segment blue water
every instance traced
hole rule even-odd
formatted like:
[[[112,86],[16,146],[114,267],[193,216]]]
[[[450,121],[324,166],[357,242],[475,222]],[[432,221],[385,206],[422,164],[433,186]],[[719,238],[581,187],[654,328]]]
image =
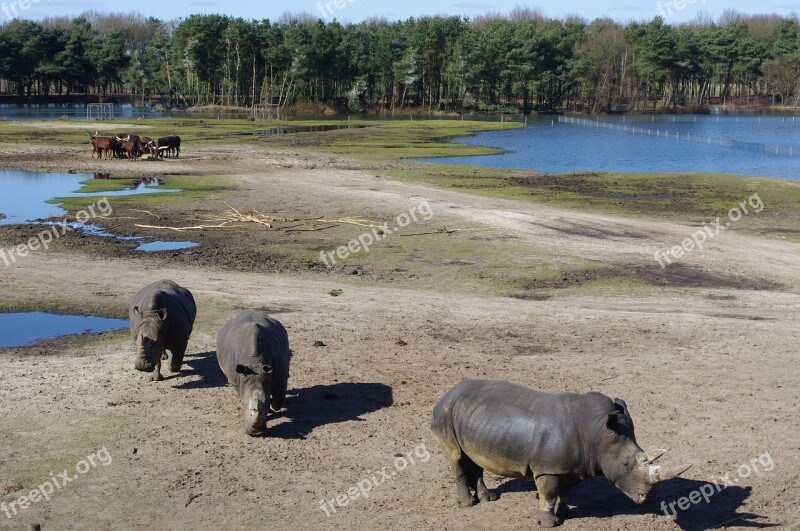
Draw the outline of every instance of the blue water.
[[[707,172],[800,179],[800,119],[789,116],[675,116],[603,117],[599,119],[614,126],[645,128],[645,135],[580,125],[559,124],[557,117],[535,120],[523,129],[492,132],[455,140],[465,144],[489,146],[509,151],[500,155],[421,160],[450,164],[467,164],[495,168],[519,168],[548,173],[560,173],[594,171],[619,172]],[[780,145],[783,153],[793,146],[793,157],[730,148],[730,140]],[[693,141],[675,140],[675,133],[692,135]],[[668,137],[655,137],[655,130],[668,133]],[[694,140],[699,135],[703,138],[701,145]],[[727,147],[718,146],[720,137]],[[651,129],[652,137],[646,134],[647,129]],[[713,144],[707,144],[709,136]]]
[[[22,121],[35,120],[57,120],[66,117],[70,120],[86,120],[87,112],[86,106],[81,104],[27,104],[23,105],[5,104],[0,104],[0,120]],[[114,108],[114,120],[148,119],[171,119],[189,117],[197,118],[214,119],[220,116],[227,119],[240,119],[244,120],[250,117],[250,113],[188,113],[183,111],[155,112],[151,106],[125,104],[121,105],[117,104]],[[357,120],[411,120],[412,116],[387,114],[355,115],[340,114],[334,115],[300,115],[296,119],[311,120],[330,120],[339,121],[352,119]],[[452,114],[421,114],[413,116],[413,120],[451,120],[455,118]],[[467,120],[496,121],[500,118],[494,115],[474,114],[464,114]]]
[[[0,225],[27,223],[37,220],[63,216],[67,212],[58,205],[46,203],[51,199],[59,197],[87,197],[87,207],[103,196],[107,197],[176,192],[181,190],[159,188],[157,183],[140,182],[126,190],[110,192],[101,192],[89,194],[75,192],[82,187],[81,183],[92,178],[92,174],[49,173],[20,171],[0,171],[0,186],[4,193],[0,195],[0,213],[6,215],[5,219],[0,219]]]
[[[140,245],[134,250],[142,252],[157,252],[181,250],[198,247],[200,244],[193,242],[176,242],[154,241],[156,242],[145,243]]]
[[[86,105],[74,104],[28,104],[24,105],[0,104],[0,119],[13,120],[56,120],[66,116],[71,120],[85,120],[87,115]],[[154,112],[151,106],[144,106],[126,104],[114,106],[114,119],[163,118],[175,118],[176,114]],[[186,112],[178,115],[187,116]]]
[[[86,194],[74,191],[81,188],[83,182],[93,178],[92,174],[47,173],[22,171],[0,171],[0,187],[6,193],[0,194],[0,225],[33,223],[45,225],[56,225],[94,236],[111,237],[121,240],[138,242],[142,244],[137,250],[148,252],[164,250],[178,250],[198,246],[193,242],[157,242],[146,244],[144,238],[138,237],[116,235],[88,222],[40,221],[65,216],[67,212],[58,205],[47,202],[58,197],[86,197],[86,208],[93,206],[97,216],[108,215],[113,207],[113,201],[99,203],[101,197],[110,198],[134,195],[179,192],[179,189],[162,188],[163,181],[155,179],[140,179],[126,190]]]
[[[126,329],[129,325],[128,320],[102,318],[89,316],[60,315],[37,312],[23,313],[0,314],[0,348],[29,346],[43,340],[76,334],[95,333]]]

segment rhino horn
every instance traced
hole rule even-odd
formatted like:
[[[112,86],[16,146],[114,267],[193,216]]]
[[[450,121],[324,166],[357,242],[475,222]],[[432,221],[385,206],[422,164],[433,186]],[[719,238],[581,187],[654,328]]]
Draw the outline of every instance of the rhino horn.
[[[690,464],[686,464],[668,468],[660,466],[649,466],[649,483],[654,484],[672,479],[679,476],[693,466]]]
[[[657,460],[668,451],[664,449],[657,449],[646,452],[644,452],[638,455],[637,458],[640,465],[648,465],[653,463]]]

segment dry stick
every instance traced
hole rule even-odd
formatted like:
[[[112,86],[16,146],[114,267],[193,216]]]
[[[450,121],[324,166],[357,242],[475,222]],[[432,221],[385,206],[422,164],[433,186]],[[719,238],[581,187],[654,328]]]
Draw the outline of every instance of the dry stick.
[[[136,212],[140,212],[148,214],[158,219],[160,219],[162,218],[158,215],[151,212],[147,210],[131,209],[132,211]]]
[[[177,232],[193,230],[200,230],[220,228],[226,228],[230,222],[226,222],[218,225],[202,225],[190,227],[175,227],[161,226],[138,224],[133,225],[140,228],[168,230],[176,231]]]
[[[467,232],[465,231],[473,232],[491,230],[487,228],[476,227],[474,228],[446,229],[446,228],[434,231],[418,233],[402,234],[397,234],[401,237],[409,237],[429,235],[433,235],[446,234],[449,236],[457,232]]]
[[[329,225],[329,226],[314,228],[315,227],[305,228],[298,228],[284,229],[284,232],[288,233],[295,232],[312,232],[325,230],[339,226],[337,225]]]

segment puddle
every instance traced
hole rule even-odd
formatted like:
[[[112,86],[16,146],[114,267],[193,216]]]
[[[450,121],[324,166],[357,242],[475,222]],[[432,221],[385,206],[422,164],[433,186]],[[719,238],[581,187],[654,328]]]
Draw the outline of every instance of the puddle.
[[[90,316],[62,315],[37,312],[21,313],[0,314],[0,348],[30,346],[40,341],[69,335],[93,333],[121,330],[128,328],[130,323],[126,320],[103,318]]]
[[[181,250],[198,247],[200,244],[193,242],[174,242],[156,241],[149,243],[143,243],[136,248],[136,251],[145,252],[157,252]]]
[[[81,193],[74,191],[81,188],[83,182],[92,179],[111,179],[111,174],[104,173],[92,174],[49,173],[22,171],[0,171],[0,185],[6,193],[0,195],[0,225],[17,224],[65,225],[75,231],[94,236],[115,238],[124,241],[133,241],[143,244],[138,250],[146,252],[184,249],[199,246],[193,242],[153,242],[153,248],[141,237],[128,237],[115,235],[95,225],[75,222],[36,221],[50,218],[66,216],[67,212],[58,205],[47,202],[57,197],[86,197],[88,205],[100,197],[111,198],[115,197],[178,192],[182,190],[162,188],[165,183],[164,178],[147,176],[129,180],[129,185],[125,190],[103,192]]]
[[[29,223],[42,219],[64,216],[67,212],[58,205],[46,203],[56,197],[87,197],[87,206],[93,197],[113,197],[148,194],[177,192],[181,190],[159,188],[163,182],[156,179],[142,179],[132,180],[130,188],[114,192],[81,193],[75,192],[82,187],[81,183],[94,177],[90,174],[49,173],[20,171],[0,171],[0,185],[4,191],[0,196],[0,211],[5,217],[0,216],[0,224],[20,224]]]

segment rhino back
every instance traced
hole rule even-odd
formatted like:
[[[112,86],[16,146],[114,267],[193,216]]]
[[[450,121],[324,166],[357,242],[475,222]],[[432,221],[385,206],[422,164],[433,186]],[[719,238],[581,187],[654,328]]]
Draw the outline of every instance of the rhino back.
[[[134,296],[129,309],[131,332],[135,339],[141,321],[133,309],[138,307],[140,312],[155,311],[166,308],[168,316],[167,321],[169,326],[165,329],[167,344],[180,343],[188,340],[191,334],[197,311],[193,296],[188,290],[169,280],[161,280],[142,289]]]
[[[286,330],[280,322],[258,310],[249,310],[239,314],[222,328],[217,339],[217,355],[220,366],[231,384],[238,387],[239,376],[236,372],[236,365],[241,364],[249,366],[267,364],[273,366],[273,380],[288,380],[291,354]]]
[[[491,472],[503,475],[531,479],[540,474],[573,474],[584,476],[589,473],[586,469],[587,454],[586,429],[584,396],[571,393],[550,394],[502,381],[467,380],[453,388],[435,408],[432,428],[435,432],[449,429],[462,450],[474,461]]]

